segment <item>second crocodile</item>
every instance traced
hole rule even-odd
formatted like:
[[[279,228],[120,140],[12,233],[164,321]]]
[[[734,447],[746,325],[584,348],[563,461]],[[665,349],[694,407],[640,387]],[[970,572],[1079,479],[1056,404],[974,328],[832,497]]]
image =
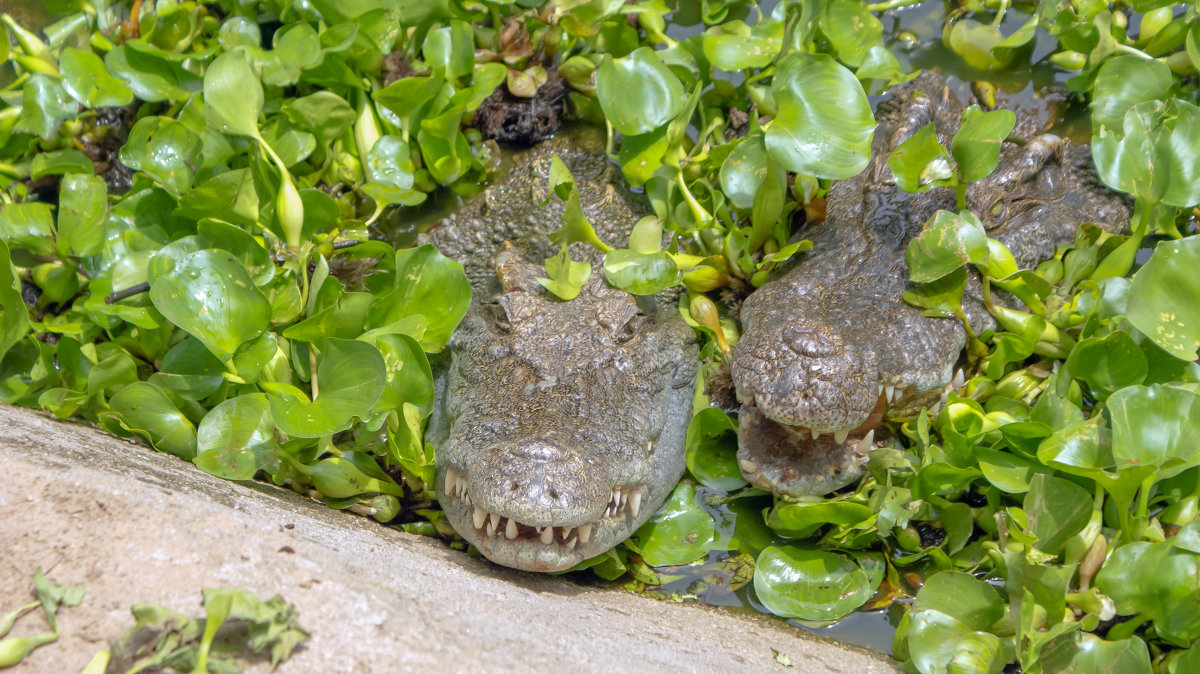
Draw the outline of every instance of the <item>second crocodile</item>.
[[[742,406],[738,458],[749,481],[783,496],[821,495],[845,486],[860,478],[880,420],[909,418],[923,405],[938,401],[945,387],[963,383],[958,364],[967,336],[959,320],[929,317],[900,299],[910,286],[904,251],[938,209],[955,211],[954,190],[945,186],[917,194],[904,193],[896,185],[886,159],[894,148],[930,122],[945,145],[957,130],[963,109],[938,75],[926,74],[898,90],[878,109],[872,161],[861,175],[835,184],[828,193],[827,219],[800,232],[814,247],[800,263],[750,296],[741,310],[744,333],[731,358],[731,374]],[[969,187],[966,205],[980,216],[989,235],[1008,246],[1020,268],[1030,268],[1073,239],[1079,223],[1092,222],[1115,234],[1128,224],[1128,211],[1122,199],[1099,184],[1087,149],[1048,134],[1032,137],[1025,145],[1003,144],[998,171]],[[972,279],[963,308],[976,332],[995,325],[977,296],[978,281]],[[1028,115],[1019,115],[1017,131],[1032,136],[1037,130]]]

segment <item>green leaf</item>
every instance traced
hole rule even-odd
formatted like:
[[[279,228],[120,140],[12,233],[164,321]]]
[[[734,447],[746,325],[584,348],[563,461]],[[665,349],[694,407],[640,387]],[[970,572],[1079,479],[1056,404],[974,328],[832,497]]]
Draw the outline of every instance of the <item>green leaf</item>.
[[[126,45],[119,45],[105,55],[105,64],[108,72],[129,86],[137,98],[147,102],[182,101],[200,88],[201,82],[200,78],[180,65],[159,57],[135,50]]]
[[[41,152],[34,157],[31,163],[31,178],[36,179],[48,175],[55,175],[77,173],[91,175],[94,171],[94,166],[91,160],[81,151],[72,149],[50,152]]]
[[[1093,136],[1092,153],[1098,173],[1107,186],[1155,204],[1160,203],[1187,208],[1200,201],[1200,108],[1179,98],[1166,101],[1147,101],[1136,105],[1124,114],[1122,133],[1104,126]]]
[[[409,144],[400,136],[384,135],[378,139],[369,151],[366,161],[374,180],[401,190],[410,190],[414,183],[415,167],[411,157]]]
[[[1086,672],[1119,672],[1123,674],[1149,674],[1153,671],[1149,652],[1144,641],[1137,636],[1115,641],[1107,641],[1087,632],[1074,632],[1053,638],[1042,647],[1039,662],[1044,671],[1061,672],[1065,674],[1082,674]]]
[[[719,174],[721,187],[728,199],[738,208],[749,209],[753,206],[755,194],[766,177],[769,158],[761,131],[752,133],[736,143],[726,160],[721,166]]]
[[[855,0],[834,0],[824,4],[820,17],[820,28],[828,37],[840,61],[851,67],[856,67],[861,64],[872,47],[882,43],[883,25],[866,6]]]
[[[704,407],[694,414],[689,423],[685,443],[688,471],[706,487],[728,492],[739,489],[748,483],[741,473],[736,457],[737,447],[737,425],[722,409],[714,407]]]
[[[664,566],[686,564],[703,557],[712,546],[715,530],[713,518],[695,502],[695,487],[682,482],[673,491],[660,511],[638,529],[633,536],[638,542],[643,559],[652,566]]]
[[[386,368],[386,384],[375,405],[376,411],[401,410],[406,402],[418,410],[420,418],[427,418],[433,410],[434,398],[434,387],[432,371],[426,355],[418,342],[409,335],[401,334],[390,334],[379,337],[375,343],[381,354]]]
[[[409,316],[422,315],[429,321],[421,342],[424,349],[431,352],[441,350],[465,314],[470,302],[471,290],[461,264],[442,255],[430,244],[415,248],[396,250],[393,290],[378,299],[371,311],[368,327],[375,328],[396,322]]]
[[[257,138],[259,134],[258,119],[263,109],[264,101],[261,83],[240,52],[225,52],[216,58],[207,68],[204,75],[205,118],[209,126],[218,132]]]
[[[1148,373],[1148,361],[1143,351],[1127,333],[1115,331],[1103,337],[1093,337],[1082,340],[1072,349],[1065,366],[1072,376],[1086,383],[1102,399],[1127,386],[1143,383]],[[1152,307],[1154,301],[1148,299]]]
[[[199,165],[203,146],[201,138],[192,132],[183,124],[168,117],[147,117],[138,121],[134,126],[125,145],[121,147],[119,154],[120,161],[130,168],[142,171],[161,184],[172,196],[179,197],[191,187],[195,169]]]
[[[196,431],[190,420],[178,410],[165,393],[150,383],[135,381],[116,392],[109,400],[110,407],[120,415],[120,422],[123,427],[147,439],[155,449],[189,459],[196,454]]]
[[[865,93],[855,75],[825,54],[790,53],[778,62],[772,86],[779,113],[766,130],[766,147],[771,156],[793,172],[831,179],[849,178],[861,172],[869,160],[871,140],[876,125]]]
[[[607,252],[604,259],[604,268],[606,279],[614,286],[636,295],[650,295],[661,291],[679,282],[680,274],[674,261],[669,254],[664,251],[641,253],[626,249],[618,249]]]
[[[29,314],[22,297],[20,281],[16,271],[11,262],[9,249],[5,241],[0,237],[0,362],[13,346],[23,339],[29,329]]]
[[[1182,360],[1195,361],[1200,343],[1200,281],[1194,271],[1200,267],[1200,238],[1189,237],[1179,240],[1160,243],[1146,264],[1134,274],[1129,290],[1128,315],[1129,322],[1161,348]]]
[[[943,32],[943,41],[947,47],[960,56],[973,68],[981,70],[999,70],[1011,63],[1013,56],[1012,51],[996,49],[1005,42],[1005,37],[996,26],[979,22],[969,18],[963,18],[947,26]]]
[[[545,266],[547,277],[535,277],[536,281],[556,296],[564,300],[571,300],[577,297],[582,288],[590,278],[592,269],[590,263],[582,261],[573,261],[569,255],[569,246],[563,244],[557,254],[545,260]]]
[[[218,174],[184,194],[179,201],[177,214],[196,220],[210,218],[248,226],[257,224],[259,213],[259,200],[251,170],[246,168],[226,171]]]
[[[1174,80],[1169,68],[1162,62],[1130,55],[1122,55],[1105,60],[1097,72],[1090,105],[1093,133],[1099,133],[1100,127],[1108,127],[1114,131],[1121,130],[1127,112],[1139,103],[1167,98]]]
[[[65,119],[75,117],[79,111],[79,105],[67,93],[58,80],[41,73],[34,73],[24,85],[23,94],[23,105],[13,130],[32,133],[48,141],[55,136],[61,124]]]
[[[977,181],[991,174],[996,168],[998,164],[1002,141],[1009,136],[1015,126],[1017,116],[1011,111],[1003,108],[982,113],[978,105],[972,105],[963,111],[961,125],[951,141],[951,148],[962,182],[967,183]]]
[[[271,416],[267,396],[261,393],[253,393],[226,400],[209,411],[197,428],[197,451],[193,462],[205,472],[230,480],[250,480],[259,471],[276,463],[274,432],[275,425]]]
[[[683,107],[686,97],[682,83],[662,62],[650,47],[640,47],[624,57],[616,59],[606,56],[601,62],[596,72],[597,97],[607,119],[615,129],[626,135],[643,134],[664,125],[675,117]]]
[[[1117,613],[1122,615],[1143,614],[1153,621],[1157,635],[1168,642],[1184,648],[1200,636],[1200,613],[1194,609],[1200,601],[1200,567],[1196,553],[1179,550],[1167,543],[1134,542],[1114,549],[1095,578],[1096,587],[1115,601]]]
[[[133,91],[120,80],[110,75],[100,57],[91,52],[68,47],[62,51],[59,63],[63,87],[74,99],[87,108],[117,107],[126,105],[133,101]]]
[[[361,341],[329,338],[326,342],[317,371],[319,392],[315,400],[309,401],[285,390],[273,390],[270,395],[271,414],[278,428],[292,437],[303,438],[323,437],[348,429],[356,418],[366,418],[383,391],[387,372],[383,357],[375,346]],[[341,497],[354,494],[328,493],[332,496]]]
[[[54,255],[55,249],[53,239],[53,223],[50,206],[40,202],[29,201],[17,203],[8,203],[0,207],[0,240],[4,241],[11,249],[25,249],[37,255]]]
[[[327,147],[345,131],[354,121],[356,117],[354,110],[343,97],[328,91],[319,91],[310,95],[287,100],[280,111],[296,126],[307,129],[316,138],[318,147]]]
[[[958,214],[939,209],[925,225],[921,233],[909,243],[905,258],[912,282],[921,283],[937,280],[953,272],[969,262],[979,262],[987,258],[988,251],[985,230],[976,216],[968,211]]]
[[[815,621],[837,620],[847,615],[865,603],[871,596],[870,580],[860,566],[846,556],[828,551],[804,549],[792,546],[773,546],[765,548],[757,559],[754,575],[754,589],[760,601],[774,614],[786,617]]]
[[[1158,384],[1150,386],[1130,386],[1116,392],[1107,400],[1107,409],[1111,418],[1113,455],[1118,463],[1129,462],[1140,467],[1159,470],[1156,477],[1162,479],[1177,474],[1187,468],[1200,464],[1200,394],[1184,389]]]
[[[73,256],[81,257],[98,254],[105,243],[103,223],[108,212],[107,189],[103,179],[97,176],[73,174],[64,177],[60,190],[57,248],[61,257]]]
[[[1049,554],[1057,554],[1061,552],[1070,538],[1080,531],[1088,522],[1092,514],[1093,502],[1091,495],[1085,490],[1072,482],[1040,473],[1033,476],[1022,506],[1027,518],[1028,529],[1037,539],[1036,548]]]
[[[294,85],[298,82],[303,71],[318,65],[324,60],[324,55],[316,30],[306,22],[298,22],[286,25],[276,31],[273,40],[273,49],[258,59],[262,72],[262,82],[268,85],[284,87]]]
[[[156,308],[170,321],[198,339],[221,361],[228,361],[242,344],[256,338],[268,328],[272,308],[266,298],[255,286],[244,266],[232,254],[218,250],[202,250],[188,255],[174,265],[170,271],[153,280],[150,291],[150,297]]]
[[[427,33],[423,44],[422,51],[426,61],[433,69],[449,79],[456,79],[471,73],[475,64],[475,38],[471,25],[462,20],[451,20],[448,25],[435,28]]]
[[[938,140],[932,122],[920,129],[898,146],[888,157],[888,163],[898,187],[907,192],[921,192],[937,186],[953,184],[954,168],[951,164],[949,154]]]

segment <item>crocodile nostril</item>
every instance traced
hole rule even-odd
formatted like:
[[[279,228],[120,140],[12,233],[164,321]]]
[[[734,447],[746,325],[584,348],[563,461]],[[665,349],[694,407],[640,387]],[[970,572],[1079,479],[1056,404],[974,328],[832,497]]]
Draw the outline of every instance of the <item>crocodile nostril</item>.
[[[553,488],[549,489],[549,495],[552,500],[559,500],[559,494],[557,490]]]
[[[814,325],[810,323],[794,322],[784,328],[782,337],[784,342],[788,347],[799,355],[811,357],[825,357],[838,354],[843,351],[842,339],[827,328]]]

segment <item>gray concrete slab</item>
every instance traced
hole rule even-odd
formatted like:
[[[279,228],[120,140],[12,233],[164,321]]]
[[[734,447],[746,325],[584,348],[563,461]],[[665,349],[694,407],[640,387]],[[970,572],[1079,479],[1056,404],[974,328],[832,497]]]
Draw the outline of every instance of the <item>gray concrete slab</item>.
[[[277,593],[295,605],[313,638],[279,669],[285,674],[305,672],[494,671],[788,671],[772,657],[772,648],[788,655],[796,672],[893,672],[884,656],[819,639],[778,621],[697,606],[656,602],[613,589],[582,586],[562,578],[513,571],[455,552],[438,541],[399,532],[270,486],[237,484],[210,477],[184,462],[79,424],[61,422],[27,410],[0,405],[0,614],[26,602],[35,567],[60,584],[85,583],[84,603],[60,612],[61,641],[38,650],[10,672],[29,673],[78,672],[95,653],[133,624],[128,607],[139,602],[156,602],[196,616],[202,587],[248,587],[265,599]],[[12,634],[29,634],[42,629],[39,618],[22,620]]]

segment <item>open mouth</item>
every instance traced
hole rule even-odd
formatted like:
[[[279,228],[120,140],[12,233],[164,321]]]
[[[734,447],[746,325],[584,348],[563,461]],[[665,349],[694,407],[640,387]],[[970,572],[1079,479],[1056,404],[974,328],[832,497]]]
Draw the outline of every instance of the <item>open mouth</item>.
[[[595,521],[576,525],[560,526],[538,526],[522,523],[511,517],[504,516],[473,504],[467,490],[467,480],[457,469],[448,466],[445,470],[444,490],[447,496],[460,501],[465,509],[471,509],[471,521],[476,533],[481,537],[503,539],[516,543],[538,543],[545,546],[557,546],[570,553],[577,545],[589,543],[597,527],[623,520],[627,513],[635,519],[640,511],[646,485],[619,486],[612,489],[610,500],[601,518]]]

